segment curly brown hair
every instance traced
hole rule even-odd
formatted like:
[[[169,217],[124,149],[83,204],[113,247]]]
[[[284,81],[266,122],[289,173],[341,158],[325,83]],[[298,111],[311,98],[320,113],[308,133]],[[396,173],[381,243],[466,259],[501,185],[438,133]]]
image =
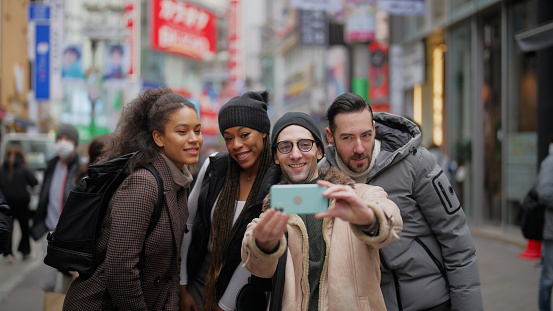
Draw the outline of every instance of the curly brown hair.
[[[156,89],[148,88],[124,107],[120,116],[115,130],[111,135],[110,141],[106,143],[103,149],[102,156],[105,160],[112,159],[121,155],[137,151],[141,151],[128,163],[128,173],[132,172],[137,168],[151,162],[154,157],[159,153],[159,149],[154,140],[152,134],[155,130],[165,135],[165,126],[173,112],[184,107],[188,107],[196,111],[195,106],[183,96],[174,92],[170,89],[165,87],[160,87]]]

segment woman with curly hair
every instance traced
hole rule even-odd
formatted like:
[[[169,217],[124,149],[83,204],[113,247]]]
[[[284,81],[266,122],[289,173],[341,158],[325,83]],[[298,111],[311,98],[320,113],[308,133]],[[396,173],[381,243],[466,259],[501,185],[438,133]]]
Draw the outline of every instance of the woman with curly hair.
[[[98,251],[106,254],[105,259],[90,277],[79,276],[68,290],[64,304],[64,310],[178,310],[178,305],[180,249],[189,212],[187,199],[192,176],[188,167],[198,162],[200,149],[203,142],[200,122],[194,106],[184,97],[166,88],[148,90],[128,104],[123,110],[115,131],[103,149],[102,162],[132,152],[139,151],[130,161],[128,167],[129,176],[124,180],[112,197],[100,228],[97,243]],[[152,232],[145,236],[158,199],[158,186],[155,176],[143,167],[151,163],[161,178],[163,186],[163,205],[160,218]]]
[[[237,293],[248,280],[250,273],[242,266],[240,254],[242,240],[248,223],[261,213],[262,202],[270,187],[281,179],[280,168],[273,163],[270,145],[270,122],[267,113],[268,92],[247,92],[241,96],[233,98],[220,109],[218,116],[219,129],[224,139],[227,151],[211,155],[202,166],[189,199],[190,216],[187,226],[191,233],[186,235],[182,250],[180,304],[180,311],[201,310],[234,310]]]

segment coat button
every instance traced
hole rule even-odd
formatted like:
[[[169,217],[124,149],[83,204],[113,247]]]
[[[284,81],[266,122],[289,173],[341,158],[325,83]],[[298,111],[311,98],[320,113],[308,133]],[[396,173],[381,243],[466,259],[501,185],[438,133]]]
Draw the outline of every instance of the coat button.
[[[157,276],[159,277],[156,277],[155,281],[153,282],[158,283],[161,281],[161,277]]]

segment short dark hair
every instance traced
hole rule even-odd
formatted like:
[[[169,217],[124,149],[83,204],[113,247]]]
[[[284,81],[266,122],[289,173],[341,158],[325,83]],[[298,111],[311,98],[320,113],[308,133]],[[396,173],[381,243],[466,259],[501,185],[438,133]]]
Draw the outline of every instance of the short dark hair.
[[[330,132],[334,133],[336,126],[334,122],[336,115],[341,113],[345,113],[360,112],[364,110],[368,110],[371,115],[371,119],[373,119],[373,114],[372,109],[368,103],[360,96],[354,93],[344,93],[336,98],[333,102],[328,109],[326,114],[326,118],[329,123]]]

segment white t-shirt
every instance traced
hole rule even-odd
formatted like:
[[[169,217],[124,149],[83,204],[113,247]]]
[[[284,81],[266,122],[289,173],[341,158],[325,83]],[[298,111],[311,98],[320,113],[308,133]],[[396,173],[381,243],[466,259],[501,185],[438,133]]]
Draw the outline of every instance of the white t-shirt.
[[[184,234],[183,242],[181,250],[181,262],[180,285],[188,285],[187,264],[187,258],[188,250],[191,240],[191,234],[197,210],[197,206],[202,183],[208,166],[210,162],[208,157],[201,168],[194,186],[189,196],[188,204],[189,212],[189,217],[187,223],[188,233]],[[225,292],[218,303],[219,307],[226,311],[231,311],[235,309],[236,297],[240,289],[247,283],[251,273],[240,263],[235,270]],[[236,201],[236,209],[232,224],[234,224],[244,208],[245,201]],[[211,212],[211,219],[213,219],[213,213],[218,199],[217,197]],[[211,249],[211,242],[209,242],[208,248]]]

